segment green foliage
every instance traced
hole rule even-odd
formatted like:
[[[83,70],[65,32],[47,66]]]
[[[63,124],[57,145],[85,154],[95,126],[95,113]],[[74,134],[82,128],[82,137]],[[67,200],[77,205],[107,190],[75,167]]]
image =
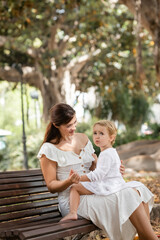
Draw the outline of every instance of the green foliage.
[[[91,128],[91,125],[90,124],[85,122],[80,122],[82,123],[78,123],[76,130],[77,132],[81,133],[85,133],[89,130],[90,132]]]
[[[150,128],[153,132],[151,136],[151,137],[156,139],[160,139],[160,124],[156,123],[150,123],[148,124]]]
[[[0,169],[4,171],[5,170],[20,170],[24,169],[24,158],[23,151],[22,134],[16,133],[15,134],[8,137],[6,139],[7,146],[6,149],[0,151]],[[43,139],[43,132],[38,131],[38,129],[30,129],[30,131],[27,131],[26,136],[27,136],[26,140],[27,146],[27,152],[28,164],[29,168],[40,168],[39,161],[37,158],[37,154],[38,152]]]
[[[96,114],[98,118],[105,119],[109,118],[123,124],[127,127],[135,128],[137,133],[139,130],[141,125],[146,121],[147,121],[150,113],[150,106],[148,102],[148,100],[142,91],[137,92],[136,90],[133,92],[129,91],[129,90],[126,86],[119,83],[116,84],[112,85],[112,88],[106,88],[106,90],[103,96],[101,96],[101,102],[99,103],[98,110],[97,112],[97,109],[92,109],[92,114]]]
[[[127,129],[127,130],[117,135],[115,143],[114,147],[115,145],[115,147],[117,146],[121,146],[119,145],[125,144],[129,142],[130,142],[140,139],[140,138],[137,133],[137,128],[135,127],[130,127],[128,128]]]
[[[31,130],[30,128],[30,131],[28,133],[27,142],[27,146],[28,158],[29,168],[39,168],[40,166],[39,161],[37,157],[37,154],[39,150],[43,140],[45,130],[45,126],[43,126],[39,129],[35,129]]]
[[[23,161],[24,157],[23,155],[22,132],[21,107],[21,102],[19,85],[14,89],[14,83],[10,84],[6,82],[0,83],[0,129],[3,129],[11,131],[11,136],[5,136],[6,148],[0,151],[0,170],[12,170],[23,169]],[[25,94],[24,96],[24,112],[26,137],[27,149],[28,160],[29,168],[34,168],[39,166],[39,162],[36,156],[37,156],[38,150],[42,141],[42,133],[40,130],[44,130],[41,126],[41,129],[36,128],[35,119],[35,104],[34,100],[30,98]],[[36,90],[30,87],[28,90],[28,94],[34,90]],[[29,115],[27,120],[27,110]],[[38,100],[41,102],[41,99]],[[28,101],[28,106],[27,104]]]
[[[132,97],[132,113],[131,117],[128,122],[128,124],[130,127],[135,126],[141,126],[148,118],[150,112],[149,107],[149,103],[148,103],[145,95],[141,92],[136,92]]]
[[[92,86],[96,88],[97,109],[92,109],[88,106],[93,116],[100,118],[110,118],[124,124],[128,131],[117,138],[117,144],[123,143],[134,140],[140,125],[147,120],[147,116],[149,112],[149,101],[156,96],[159,90],[156,86],[153,51],[154,49],[154,44],[150,35],[146,30],[142,30],[141,35],[142,46],[143,64],[145,71],[145,78],[143,82],[143,92],[139,91],[136,76],[136,58],[137,54],[134,24],[134,18],[127,8],[112,1],[105,1],[105,6],[101,0],[71,0],[67,1],[63,0],[54,1],[22,0],[17,1],[9,0],[0,1],[0,35],[5,37],[5,42],[0,47],[0,66],[4,68],[17,62],[25,66],[39,67],[44,79],[50,83],[54,75],[60,72],[74,59],[84,55],[88,56],[94,53],[92,57],[88,60],[76,77],[76,88],[85,92]],[[21,110],[20,99],[20,86],[15,84],[9,84],[5,83],[0,85],[0,97],[5,101],[4,105],[0,107],[0,128],[9,130],[14,134],[7,138],[7,150],[0,152],[0,167],[5,166],[1,169],[21,169],[23,165],[22,140]],[[27,139],[27,147],[30,167],[34,167],[38,166],[36,154],[42,138],[39,134],[39,129],[34,129],[35,123],[33,119],[27,118],[27,95],[24,96]],[[92,130],[91,126],[95,119],[89,124],[83,123],[77,126],[78,132],[85,132],[92,141]],[[55,62],[56,70],[52,71],[51,66],[52,58]],[[30,98],[29,103],[32,117],[34,109]],[[55,34],[55,41],[51,47],[48,47],[53,39]],[[159,136],[157,127],[154,136]],[[56,32],[52,31],[56,28]]]
[[[18,118],[22,119],[21,118],[20,114],[19,114],[21,110],[20,91],[16,90],[11,91],[14,86],[14,84],[9,84],[6,82],[4,82],[0,84],[0,96],[1,100],[0,111],[0,128],[1,128],[12,131],[13,129],[13,125],[16,125],[16,121],[19,120]],[[16,112],[14,106],[16,106]],[[7,111],[4,110],[7,109]],[[15,105],[12,104],[14,103]]]
[[[0,151],[0,167],[1,171],[5,171],[9,169],[10,163],[11,165],[12,159],[10,157],[10,152],[8,148],[8,145],[5,149],[1,150]]]
[[[124,86],[120,84],[117,84],[115,87],[114,85],[112,89],[108,89],[105,93],[103,98],[102,96],[102,101],[100,118],[108,118],[108,117],[111,113],[111,116],[113,120],[117,120],[124,123],[125,124],[127,124],[131,117],[132,111],[132,97],[129,91],[129,89]]]
[[[61,71],[61,67],[65,68],[68,63],[75,58],[86,54],[88,55],[94,52],[94,56],[88,61],[78,75],[79,83],[76,87],[85,92],[91,86],[95,86],[97,95],[97,101],[100,101],[103,109],[108,112],[102,114],[102,117],[112,110],[112,115],[113,119],[120,119],[125,124],[129,122],[134,109],[131,109],[134,101],[136,105],[140,100],[134,98],[135,90],[137,86],[135,66],[136,66],[136,40],[134,32],[134,17],[125,6],[111,1],[105,1],[105,6],[101,0],[95,1],[91,0],[71,1],[66,1],[62,0],[56,1],[46,1],[29,0],[25,1],[21,0],[17,2],[10,0],[0,2],[1,11],[0,20],[0,35],[8,37],[2,47],[0,47],[0,54],[2,57],[0,62],[1,66],[12,66],[13,63],[19,62],[24,66],[33,66],[38,63],[42,73],[50,82],[52,74],[51,71],[51,58],[55,60],[57,72]],[[147,31],[143,29],[142,36],[143,61],[146,77],[143,83],[144,87],[144,93],[146,97],[157,94],[155,82],[153,53],[153,42]],[[56,41],[52,43],[55,47],[48,47],[52,39],[51,33],[56,35]],[[34,58],[34,54],[39,57]],[[56,32],[52,31],[55,27]],[[32,52],[32,54],[27,53]]]

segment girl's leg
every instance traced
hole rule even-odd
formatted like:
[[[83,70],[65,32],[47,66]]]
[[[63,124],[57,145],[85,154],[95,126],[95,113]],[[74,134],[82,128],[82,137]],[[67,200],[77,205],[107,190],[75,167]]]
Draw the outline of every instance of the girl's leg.
[[[60,220],[60,221],[73,220],[77,220],[78,216],[77,217],[77,212],[80,200],[80,195],[89,195],[94,194],[88,190],[87,189],[83,187],[83,185],[79,183],[80,184],[75,184],[71,187],[70,192],[70,211],[65,217]]]
[[[77,215],[77,212],[80,200],[80,195],[89,195],[94,194],[88,190],[87,189],[83,187],[83,185],[79,183],[80,184],[75,184],[72,188],[71,186],[70,195],[70,213],[72,213]]]
[[[139,206],[133,213],[130,217],[130,220],[134,226],[137,230],[139,237],[140,240],[158,240],[158,239],[153,230],[145,210],[143,203],[142,202]]]

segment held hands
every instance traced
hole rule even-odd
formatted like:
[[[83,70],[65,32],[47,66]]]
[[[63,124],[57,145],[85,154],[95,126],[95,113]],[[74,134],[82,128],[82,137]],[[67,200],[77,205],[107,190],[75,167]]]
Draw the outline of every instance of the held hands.
[[[80,177],[78,173],[72,169],[70,170],[69,179],[71,183],[73,183],[78,184],[80,180]]]

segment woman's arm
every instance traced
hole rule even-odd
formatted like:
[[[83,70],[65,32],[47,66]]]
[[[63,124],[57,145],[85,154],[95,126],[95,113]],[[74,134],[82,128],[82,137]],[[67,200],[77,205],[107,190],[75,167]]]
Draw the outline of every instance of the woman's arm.
[[[57,180],[56,175],[57,167],[57,163],[46,158],[45,155],[43,155],[40,160],[41,167],[44,178],[49,191],[52,193],[64,191],[66,189],[74,183],[78,183],[80,178],[78,174],[74,171],[71,170],[68,178],[64,180],[60,181],[61,180]]]

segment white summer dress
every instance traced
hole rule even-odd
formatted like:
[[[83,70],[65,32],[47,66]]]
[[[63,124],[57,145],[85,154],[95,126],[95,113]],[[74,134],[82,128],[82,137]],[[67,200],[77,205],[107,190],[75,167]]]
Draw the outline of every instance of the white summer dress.
[[[131,188],[126,188],[120,191],[110,194],[106,196],[102,195],[85,195],[81,196],[80,203],[78,210],[78,215],[90,220],[101,229],[106,233],[110,240],[133,240],[136,233],[136,230],[129,220],[130,216],[140,204],[142,201],[146,203],[148,202],[150,212],[153,205],[154,198],[152,193],[143,184],[135,188],[140,192],[140,197],[136,191]],[[89,173],[89,169],[94,159],[92,155],[94,151],[92,144],[89,140],[86,145],[81,151],[79,155],[78,155],[71,151],[63,151],[59,149],[51,143],[45,143],[42,145],[38,154],[39,160],[43,153],[49,160],[57,162],[57,180],[63,180],[68,178],[71,168],[76,171],[81,175]],[[63,217],[69,212],[69,188],[64,191],[59,193],[58,199],[59,201],[59,207]]]

